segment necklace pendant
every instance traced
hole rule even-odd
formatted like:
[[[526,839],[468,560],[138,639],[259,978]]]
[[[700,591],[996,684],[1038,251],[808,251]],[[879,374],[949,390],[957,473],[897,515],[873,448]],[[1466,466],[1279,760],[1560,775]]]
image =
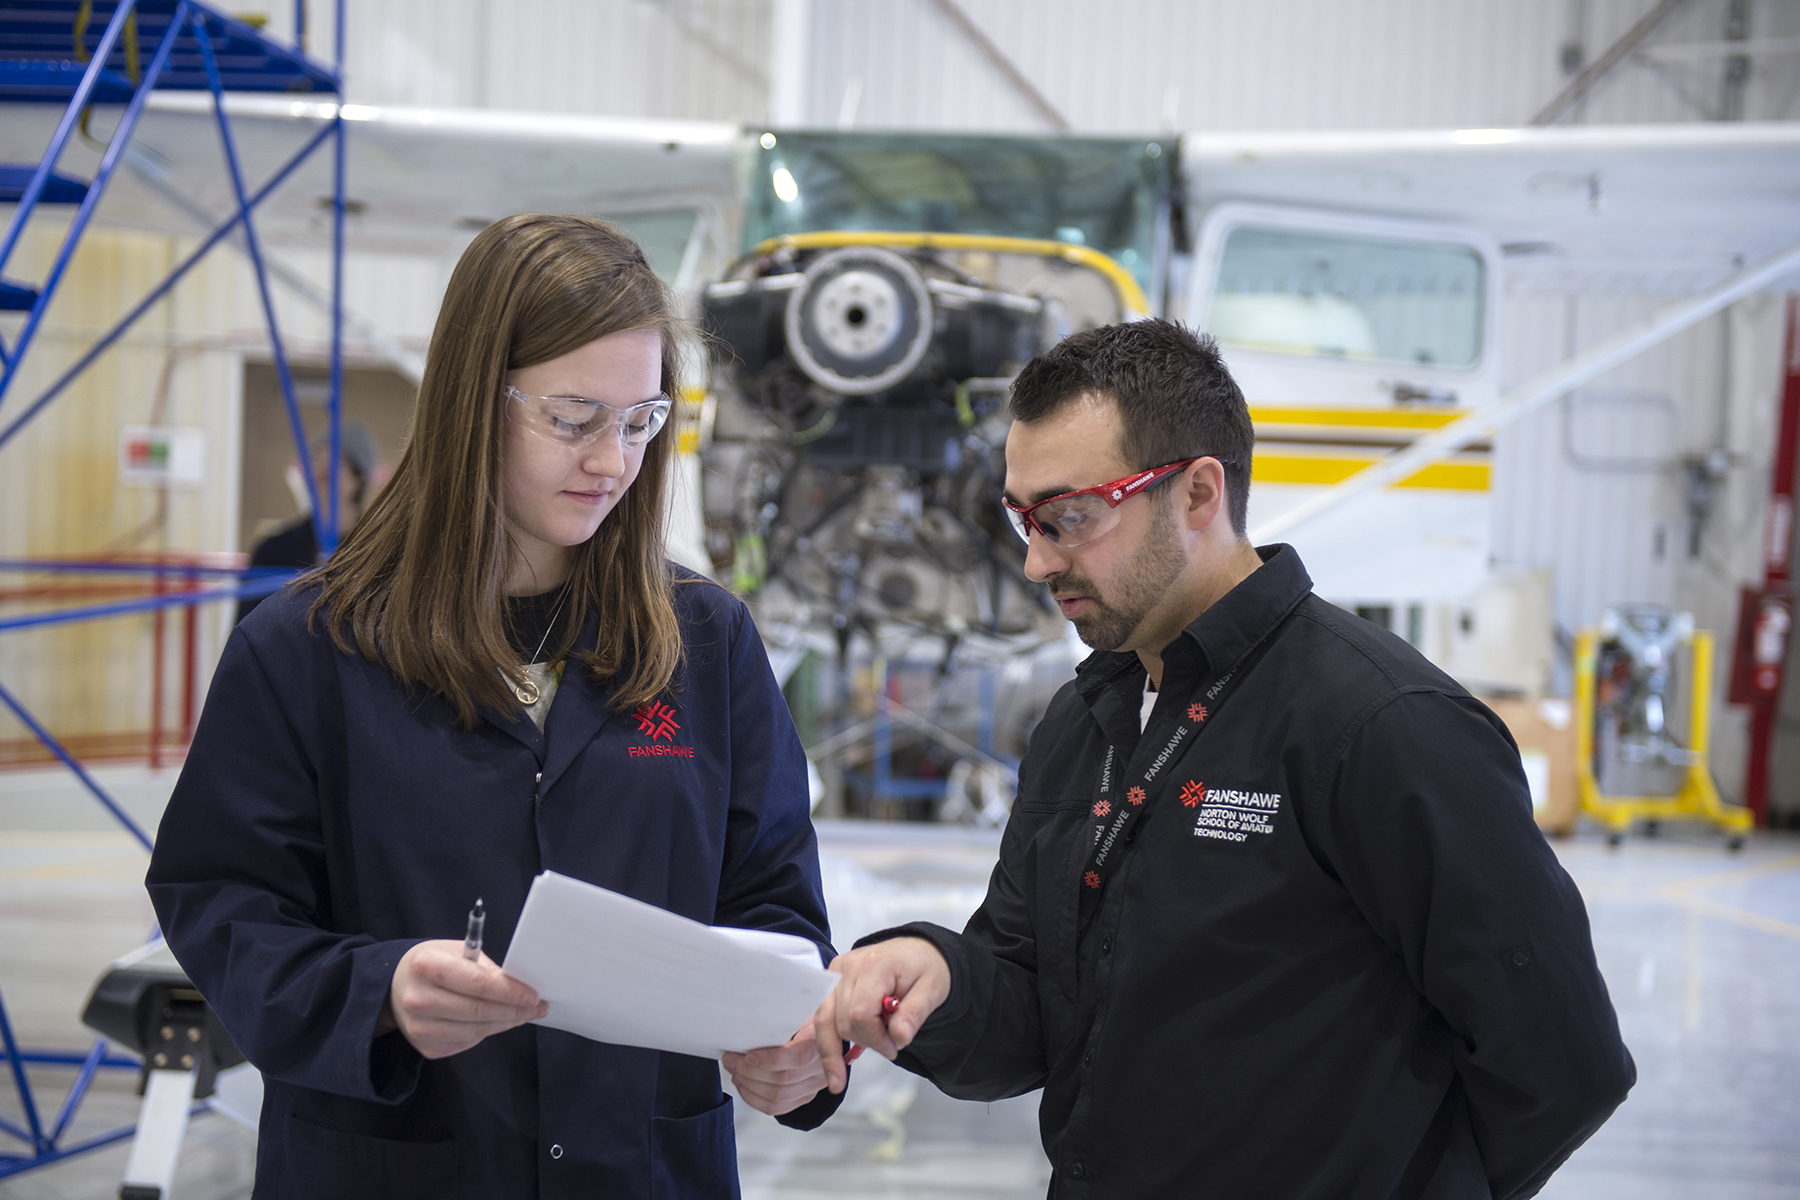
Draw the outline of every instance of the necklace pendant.
[[[528,678],[523,683],[515,686],[515,695],[520,702],[528,706],[536,704],[542,696],[536,682]]]

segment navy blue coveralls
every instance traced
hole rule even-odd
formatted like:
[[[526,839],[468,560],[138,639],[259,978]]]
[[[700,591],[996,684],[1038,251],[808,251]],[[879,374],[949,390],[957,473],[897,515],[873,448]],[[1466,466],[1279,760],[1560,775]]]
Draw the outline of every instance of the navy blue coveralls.
[[[612,712],[609,685],[570,665],[543,729],[490,712],[473,730],[459,730],[440,696],[408,691],[383,668],[336,649],[322,627],[306,629],[312,589],[280,592],[235,630],[220,661],[188,758],[161,825],[147,885],[170,947],[266,1082],[255,1187],[257,1200],[435,1197],[716,1197],[737,1195],[732,1109],[712,1060],[602,1044],[556,1030],[522,1026],[448,1058],[427,1062],[397,1033],[373,1036],[398,959],[419,940],[461,936],[474,898],[487,902],[486,953],[502,961],[532,877],[548,868],[705,922],[806,936],[831,958],[801,747],[747,609],[725,590],[685,574],[675,588],[687,659],[663,698],[639,711]],[[806,1129],[821,1123],[841,1100],[827,1092],[783,1121]],[[580,644],[592,645],[599,616],[589,613]]]

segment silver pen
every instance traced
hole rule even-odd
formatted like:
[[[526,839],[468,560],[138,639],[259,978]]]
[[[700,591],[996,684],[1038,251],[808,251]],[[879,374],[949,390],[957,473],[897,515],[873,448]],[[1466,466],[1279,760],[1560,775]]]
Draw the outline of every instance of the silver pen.
[[[464,958],[471,961],[479,960],[482,950],[485,921],[485,910],[483,900],[478,898],[469,914],[464,946]]]

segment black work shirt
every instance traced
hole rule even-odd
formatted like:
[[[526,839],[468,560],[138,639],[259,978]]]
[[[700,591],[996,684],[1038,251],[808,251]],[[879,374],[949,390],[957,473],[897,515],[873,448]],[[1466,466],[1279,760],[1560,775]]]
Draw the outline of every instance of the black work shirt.
[[[1397,637],[1318,599],[1294,551],[1264,548],[1264,563],[1167,646],[1159,707],[1193,703],[1195,686],[1231,673],[1234,682],[1153,792],[1086,931],[1078,932],[1078,882],[1094,841],[1094,807],[1108,744],[1124,765],[1137,747],[1144,669],[1135,654],[1094,653],[1056,697],[1033,735],[988,895],[962,935],[924,923],[882,933],[928,937],[951,964],[952,991],[899,1061],[956,1097],[991,1100],[1044,1088],[1039,1118],[1057,1199],[1160,1197],[1475,1198],[1528,1196],[1616,1107],[1636,1077],[1593,953],[1583,902],[1535,825],[1517,749],[1499,719]],[[1207,801],[1183,804],[1184,784],[1218,803],[1255,796],[1256,819],[1238,822]]]
[[[276,567],[309,570],[319,565],[318,543],[310,516],[305,516],[265,539],[253,548],[249,562],[251,567]],[[255,596],[239,600],[237,608],[236,621],[241,622],[268,596]]]

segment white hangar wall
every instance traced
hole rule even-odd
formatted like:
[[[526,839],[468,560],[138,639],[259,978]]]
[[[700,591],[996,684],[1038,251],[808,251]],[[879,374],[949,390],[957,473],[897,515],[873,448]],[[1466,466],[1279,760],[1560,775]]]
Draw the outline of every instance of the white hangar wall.
[[[1655,6],[1651,0],[1267,0],[1252,4],[1212,0],[958,0],[959,9],[1078,131],[1099,133],[1219,130],[1489,127],[1523,125],[1565,85],[1561,51],[1573,42],[1593,60]],[[934,0],[778,0],[810,13],[811,33],[806,107],[787,124],[836,124],[849,93],[861,92],[854,109],[857,126],[1044,131],[1045,120]],[[1615,71],[1571,117],[1591,123],[1677,121],[1702,116],[1694,101],[1717,103],[1718,61],[1646,61]],[[1725,38],[1729,0],[1690,0],[1655,31],[1652,44],[1710,42]],[[1793,106],[1793,72],[1758,70],[1748,84],[1745,115],[1778,116]],[[1752,0],[1749,37],[1786,36],[1800,16],[1791,4]]]
[[[1630,600],[1669,604],[1694,613],[1698,625],[1716,632],[1714,772],[1723,795],[1740,798],[1747,751],[1747,710],[1724,703],[1740,587],[1761,581],[1765,519],[1779,398],[1783,302],[1777,295],[1750,298],[1505,429],[1495,445],[1493,549],[1499,566],[1553,570],[1559,639],[1597,621],[1607,605]],[[1504,335],[1510,385],[1614,333],[1675,299],[1669,294],[1625,294],[1576,297],[1513,294]],[[1702,517],[1696,546],[1685,461],[1722,448],[1729,464]]]
[[[461,107],[678,119],[765,121],[770,104],[773,0],[347,0],[346,77],[350,99],[363,104]],[[328,0],[310,0],[309,48],[318,58],[331,59],[334,7]],[[233,5],[233,11],[264,12],[272,35],[291,38],[294,10],[289,0]]]
[[[360,103],[451,106],[812,125],[837,125],[851,93],[856,127],[1037,131],[1050,127],[935,0],[349,0],[346,74],[351,97]],[[956,0],[956,7],[1079,132],[1512,126],[1524,123],[1564,86],[1563,47],[1576,44],[1591,61],[1654,7],[1652,0],[1127,0]],[[1689,0],[1655,31],[1642,54],[1621,66],[1566,118],[1591,123],[1676,121],[1719,116],[1719,60],[1659,54],[1656,47],[1721,41],[1733,0]],[[1753,119],[1788,115],[1796,99],[1791,59],[1757,63],[1744,89],[1743,116]],[[1779,37],[1800,34],[1800,10],[1783,0],[1748,0],[1746,36]],[[330,55],[332,5],[313,0],[309,44],[322,58]],[[271,33],[289,35],[294,7],[283,0],[234,6],[267,14]]]

